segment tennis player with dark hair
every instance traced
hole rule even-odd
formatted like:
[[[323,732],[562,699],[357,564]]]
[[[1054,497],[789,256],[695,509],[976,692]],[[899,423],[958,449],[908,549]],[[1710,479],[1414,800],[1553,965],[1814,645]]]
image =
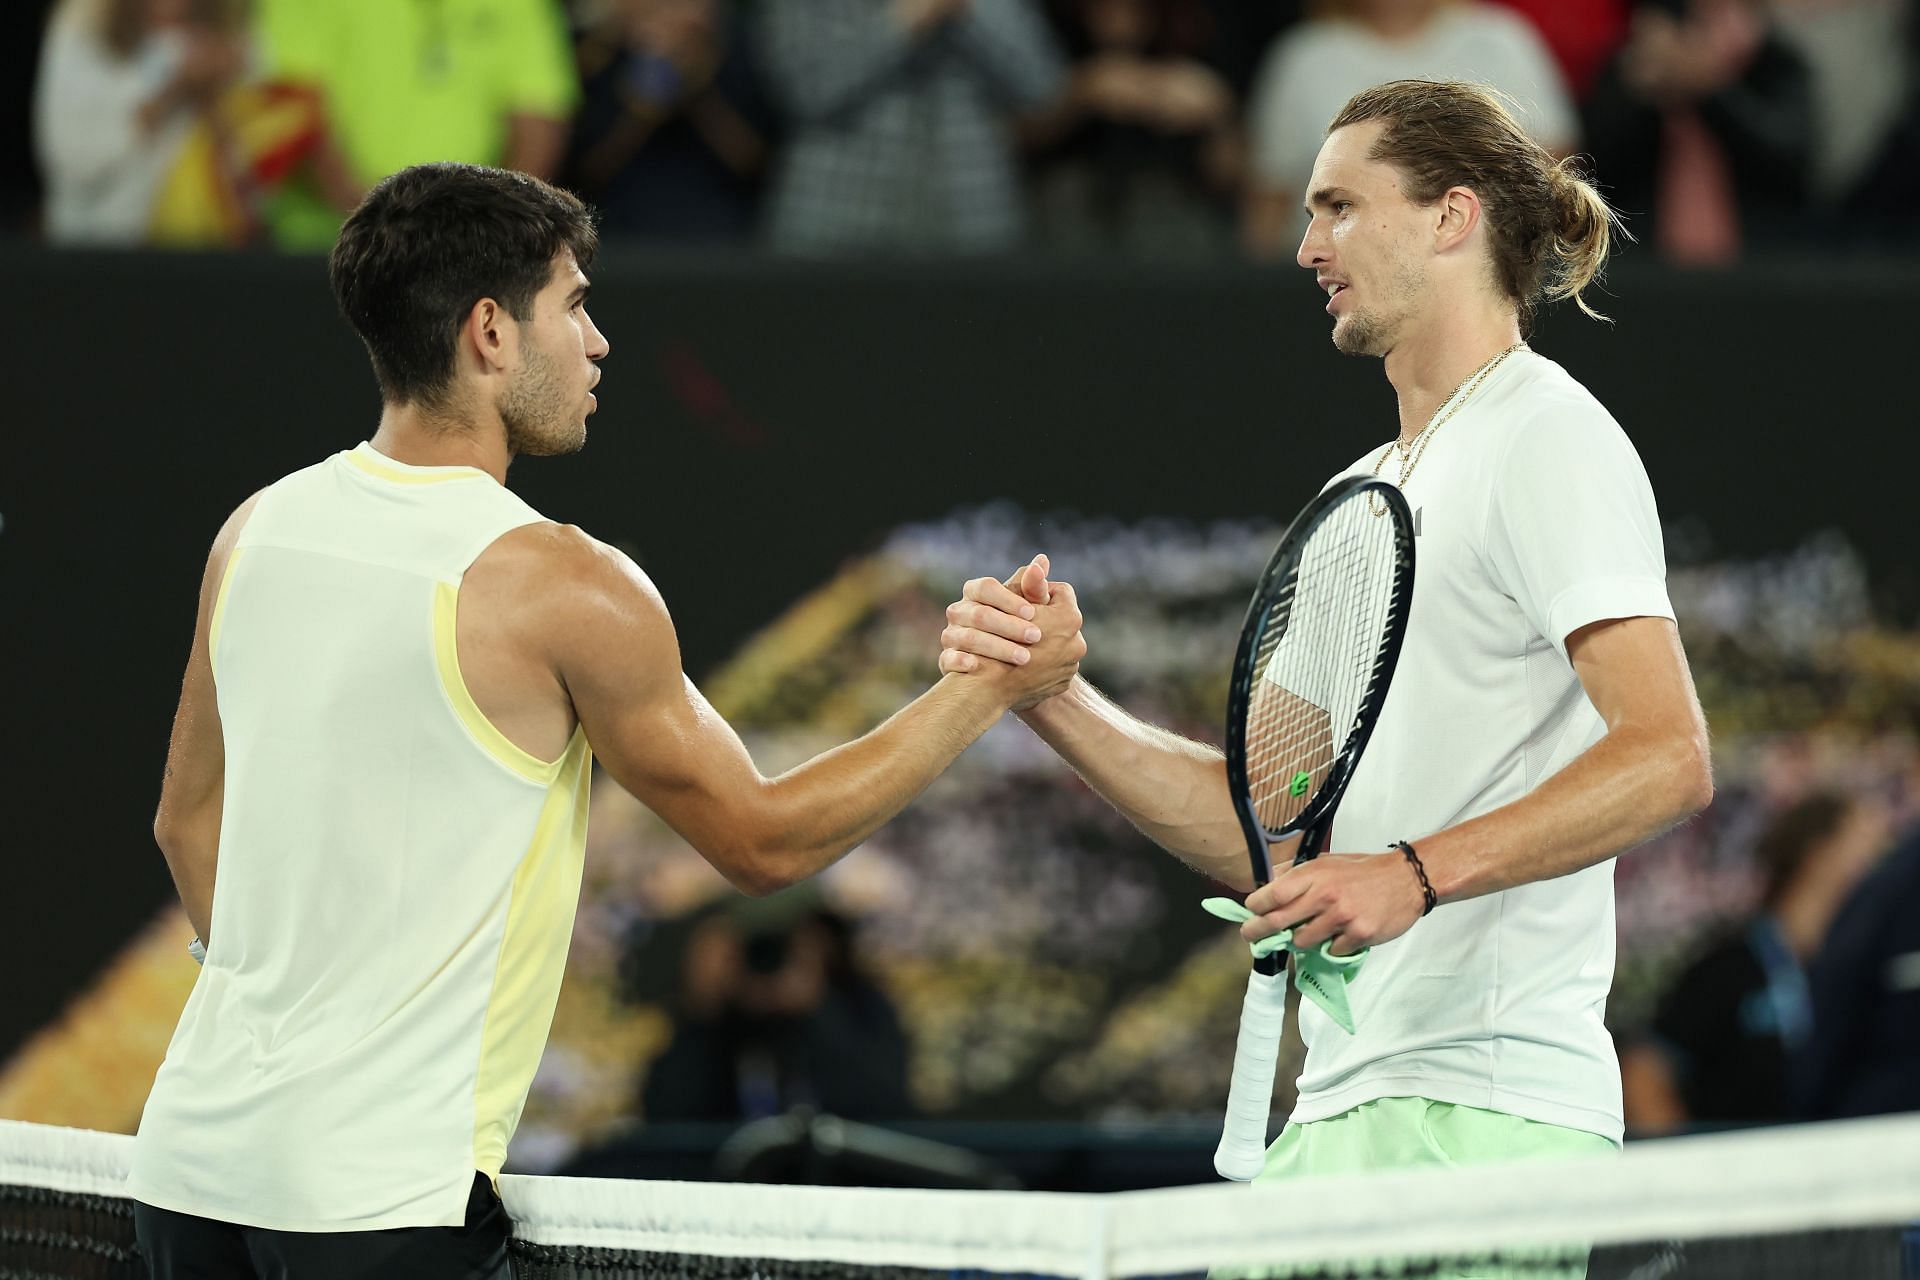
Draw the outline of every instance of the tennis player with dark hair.
[[[586,312],[594,223],[577,199],[527,176],[455,164],[409,168],[378,185],[344,226],[330,263],[338,303],[370,352],[384,407],[374,438],[276,482],[242,504],[218,535],[208,561],[155,830],[206,957],[141,1119],[130,1180],[141,1244],[155,1277],[505,1276],[507,1227],[493,1187],[551,1026],[580,884],[592,757],[747,893],[769,892],[821,871],[895,814],[1003,713],[1064,688],[1085,648],[1069,602],[1033,610],[1031,662],[941,681],[873,732],[774,779],[760,774],[737,737],[683,673],[673,623],[655,588],[627,557],[536,512],[504,486],[512,459],[580,449],[608,345]]]
[[[1309,1049],[1291,1122],[1269,1151],[1264,1177],[1606,1149],[1622,1140],[1621,1077],[1603,1015],[1614,967],[1613,858],[1706,806],[1712,791],[1707,735],[1665,589],[1664,551],[1651,486],[1631,442],[1601,404],[1564,370],[1524,344],[1538,301],[1581,297],[1605,261],[1613,216],[1591,185],[1529,140],[1496,95],[1478,85],[1396,81],[1358,94],[1333,121],[1314,168],[1299,259],[1325,295],[1338,351],[1381,358],[1399,399],[1399,436],[1370,448],[1344,474],[1378,474],[1396,483],[1415,512],[1417,571],[1408,627],[1386,703],[1333,824],[1329,854],[1290,867],[1248,898],[1250,941],[1292,928],[1294,948],[1370,953],[1352,985],[1353,1034],[1306,1001],[1299,1016]],[[1220,752],[1137,721],[1081,681],[1025,713],[1026,722],[1145,834],[1214,879],[1248,889],[1249,867]],[[1008,581],[974,580],[950,611],[942,669],[969,672],[1018,655],[1017,608],[1048,596],[1043,560]]]

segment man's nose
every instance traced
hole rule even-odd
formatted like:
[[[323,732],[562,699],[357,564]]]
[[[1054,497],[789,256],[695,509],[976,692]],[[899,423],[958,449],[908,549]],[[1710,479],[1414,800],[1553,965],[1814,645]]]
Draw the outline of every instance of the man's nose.
[[[1317,231],[1317,223],[1311,221],[1305,231],[1296,255],[1297,265],[1307,269],[1316,269],[1327,260],[1324,239]]]

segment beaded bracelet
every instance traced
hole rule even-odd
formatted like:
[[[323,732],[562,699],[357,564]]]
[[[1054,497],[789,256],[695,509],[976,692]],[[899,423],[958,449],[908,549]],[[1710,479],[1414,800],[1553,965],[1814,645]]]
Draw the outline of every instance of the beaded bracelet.
[[[1399,849],[1418,877],[1424,902],[1422,916],[1431,912],[1437,904],[1437,897],[1422,863],[1411,843],[1403,840],[1393,842],[1393,847]]]

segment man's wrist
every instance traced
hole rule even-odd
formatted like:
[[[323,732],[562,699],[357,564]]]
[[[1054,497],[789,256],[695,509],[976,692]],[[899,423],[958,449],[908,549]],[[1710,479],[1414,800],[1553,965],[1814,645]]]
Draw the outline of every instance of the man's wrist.
[[[1030,707],[1020,710],[1016,714],[1031,727],[1038,730],[1057,722],[1058,717],[1070,713],[1072,703],[1086,686],[1082,677],[1076,675],[1065,690]]]
[[[989,723],[1012,711],[1021,694],[1009,679],[986,670],[976,670],[971,672],[952,672],[944,674],[934,688],[950,689],[949,696],[978,712]],[[983,659],[981,666],[986,668],[987,662]]]
[[[1415,881],[1422,904],[1421,916],[1429,915],[1438,902],[1438,897],[1418,850],[1410,841],[1398,840],[1392,846],[1402,857]]]

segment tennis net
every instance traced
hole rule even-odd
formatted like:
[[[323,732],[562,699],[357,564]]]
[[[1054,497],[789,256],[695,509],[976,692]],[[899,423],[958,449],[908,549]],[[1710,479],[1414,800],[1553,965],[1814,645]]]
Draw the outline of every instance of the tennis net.
[[[1220,1185],[1104,1195],[991,1191],[916,1191],[505,1176],[500,1189],[515,1224],[514,1266],[520,1280],[777,1280],[893,1280],[996,1275],[1096,1280],[1175,1276],[1324,1278],[1409,1277],[1630,1280],[1920,1280],[1911,1225],[1920,1221],[1920,1115],[1638,1144],[1616,1158],[1404,1172],[1253,1187]],[[120,1280],[143,1275],[123,1187],[130,1138],[0,1120],[0,1280]]]

